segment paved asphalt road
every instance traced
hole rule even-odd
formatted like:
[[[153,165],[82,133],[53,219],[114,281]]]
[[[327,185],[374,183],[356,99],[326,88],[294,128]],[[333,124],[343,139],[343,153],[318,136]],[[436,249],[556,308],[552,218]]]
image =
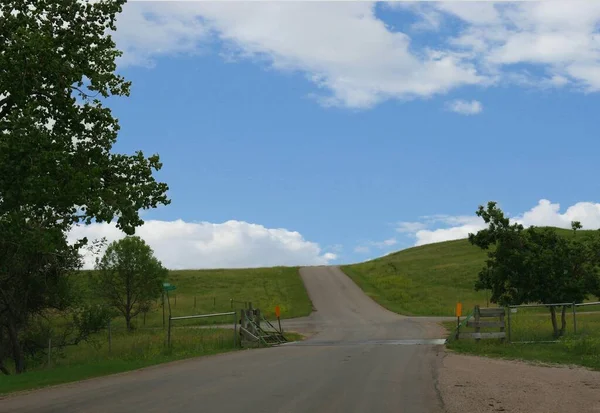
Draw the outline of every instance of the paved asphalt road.
[[[65,413],[73,412],[98,413],[152,412],[187,413],[209,412],[230,413],[334,413],[388,413],[435,413],[444,411],[436,387],[436,374],[442,349],[439,344],[406,345],[408,339],[440,338],[443,331],[430,320],[404,317],[387,311],[371,300],[347,277],[335,267],[302,268],[301,274],[316,310],[310,317],[288,321],[283,327],[312,334],[308,340],[275,348],[236,352],[177,362],[136,371],[28,393],[0,401],[0,412]]]

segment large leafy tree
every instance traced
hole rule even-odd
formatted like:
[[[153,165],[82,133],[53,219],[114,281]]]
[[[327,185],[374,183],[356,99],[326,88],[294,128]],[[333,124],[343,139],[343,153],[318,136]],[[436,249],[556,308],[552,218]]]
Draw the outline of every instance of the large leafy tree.
[[[598,233],[588,236],[581,236],[566,237],[560,234],[553,228],[543,228],[531,227],[526,229],[520,224],[512,223],[497,206],[496,202],[489,202],[487,208],[480,206],[477,213],[489,227],[469,236],[470,243],[489,251],[486,265],[479,274],[475,289],[489,289],[492,293],[491,301],[503,305],[516,305],[526,303],[541,303],[545,304],[581,302],[596,290],[598,285]],[[562,306],[561,323],[559,327],[555,307],[551,305],[550,310],[555,337],[564,335],[566,325],[565,312],[567,307]],[[573,232],[581,228],[579,222],[572,222]]]
[[[112,96],[129,96],[130,83],[116,73],[116,60],[120,55],[109,33],[116,30],[115,20],[125,0],[8,0],[0,3],[0,345],[9,348],[17,373],[25,369],[23,336],[32,318],[50,310],[65,310],[72,302],[67,275],[79,266],[78,250],[87,240],[69,246],[65,235],[72,225],[116,220],[116,225],[129,235],[143,222],[138,211],[169,203],[166,196],[167,186],[154,180],[153,172],[162,168],[158,155],[147,157],[141,152],[128,155],[111,152],[119,130],[118,121],[104,104]]]
[[[150,307],[151,302],[161,296],[162,282],[167,277],[167,271],[162,265],[160,261],[154,257],[152,249],[139,237],[132,236],[124,238],[109,245],[104,255],[97,263],[96,267],[98,271],[95,282],[97,294],[124,316],[128,330],[132,330],[132,319],[141,312]]]

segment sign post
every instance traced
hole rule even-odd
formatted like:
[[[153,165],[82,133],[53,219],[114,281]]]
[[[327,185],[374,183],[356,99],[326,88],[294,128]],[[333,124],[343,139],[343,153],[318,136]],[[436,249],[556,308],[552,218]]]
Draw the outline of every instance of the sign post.
[[[163,329],[165,325],[165,306],[164,297],[166,292],[168,307],[169,305],[169,316],[171,316],[171,312],[170,301],[168,292],[176,290],[176,286],[169,284],[171,283],[163,283]]]
[[[462,304],[461,302],[457,302],[456,307],[457,325],[456,339],[460,338],[459,337],[460,322],[460,318],[462,314]]]
[[[281,334],[282,332],[282,330],[280,320],[280,307],[278,304],[275,308],[275,312],[278,322],[278,324],[279,328]]]

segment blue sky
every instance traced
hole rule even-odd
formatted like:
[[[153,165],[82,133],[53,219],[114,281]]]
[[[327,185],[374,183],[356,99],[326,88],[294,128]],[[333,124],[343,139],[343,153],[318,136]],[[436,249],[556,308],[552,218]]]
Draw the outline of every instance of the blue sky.
[[[135,2],[126,6],[114,37],[124,54],[118,70],[133,83],[131,98],[109,101],[122,126],[116,151],[159,153],[165,166],[157,176],[169,184],[172,205],[143,213],[147,224],[140,231],[167,265],[178,268],[340,263],[360,261],[414,245],[462,237],[482,225],[473,215],[478,205],[495,199],[514,217],[528,224],[568,225],[571,219],[581,219],[586,227],[600,227],[600,215],[597,153],[600,148],[595,115],[600,112],[600,8],[586,1],[586,10],[573,12],[565,3],[516,4],[468,3],[387,4],[351,3],[171,3]],[[78,234],[120,237],[115,228],[98,224],[76,230]]]

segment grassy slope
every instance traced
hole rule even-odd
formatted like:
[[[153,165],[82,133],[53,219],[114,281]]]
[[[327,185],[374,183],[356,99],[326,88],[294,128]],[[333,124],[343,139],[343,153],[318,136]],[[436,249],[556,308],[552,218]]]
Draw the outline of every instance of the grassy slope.
[[[428,315],[451,316],[455,315],[455,305],[457,301],[463,302],[463,312],[471,309],[477,304],[486,306],[488,294],[484,291],[476,292],[474,286],[478,273],[485,263],[486,253],[463,239],[410,248],[368,262],[342,267],[343,271],[349,276],[372,298],[391,311],[408,315]],[[572,236],[572,231],[556,229],[565,236]]]
[[[409,315],[453,315],[456,302],[461,301],[466,309],[486,302],[486,293],[474,291],[473,286],[479,270],[483,267],[486,254],[476,247],[469,244],[467,240],[458,240],[412,248],[364,263],[342,267],[344,271],[370,296],[385,307],[396,312]]]
[[[232,311],[231,299],[235,300],[232,309],[239,309],[244,306],[243,302],[250,301],[255,308],[260,308],[265,316],[273,319],[275,306],[280,305],[282,319],[305,316],[312,312],[312,306],[296,267],[275,267],[273,268],[243,269],[195,270],[170,271],[167,281],[178,288],[169,294],[173,317],[187,315],[226,312]],[[141,314],[134,321],[137,327],[162,327],[162,309],[159,299],[146,317],[145,325]],[[178,325],[217,323],[228,323],[233,319],[229,316],[220,318],[187,322],[178,322]],[[124,328],[124,322],[121,316],[113,321],[113,328]],[[84,289],[88,279],[94,273],[82,273],[80,281]]]
[[[112,352],[108,352],[108,334],[106,330],[95,335],[92,340],[66,349],[61,353],[54,351],[51,367],[47,368],[46,361],[29,361],[29,372],[18,376],[0,376],[0,394],[29,389],[132,370],[170,361],[234,350],[232,330],[179,328],[183,326],[195,326],[206,323],[198,320],[178,322],[173,330],[171,351],[165,349],[166,332],[162,328],[162,309],[157,304],[147,316],[145,326],[141,315],[136,318],[135,324],[138,329],[133,333],[125,332],[122,316],[112,320]],[[272,318],[275,305],[280,305],[282,318],[298,317],[310,314],[312,306],[298,272],[298,268],[284,267],[258,269],[170,271],[168,282],[178,287],[171,295],[172,316],[232,311],[230,299],[238,301],[252,301],[254,308],[260,308],[266,316]],[[78,284],[84,294],[89,294],[88,299],[93,300],[88,284],[91,272],[76,274]],[[216,323],[233,323],[232,316],[211,319]],[[285,334],[288,339],[297,340],[300,336],[293,334]],[[233,309],[239,309],[244,305],[235,301]],[[176,306],[174,292],[178,298]]]

